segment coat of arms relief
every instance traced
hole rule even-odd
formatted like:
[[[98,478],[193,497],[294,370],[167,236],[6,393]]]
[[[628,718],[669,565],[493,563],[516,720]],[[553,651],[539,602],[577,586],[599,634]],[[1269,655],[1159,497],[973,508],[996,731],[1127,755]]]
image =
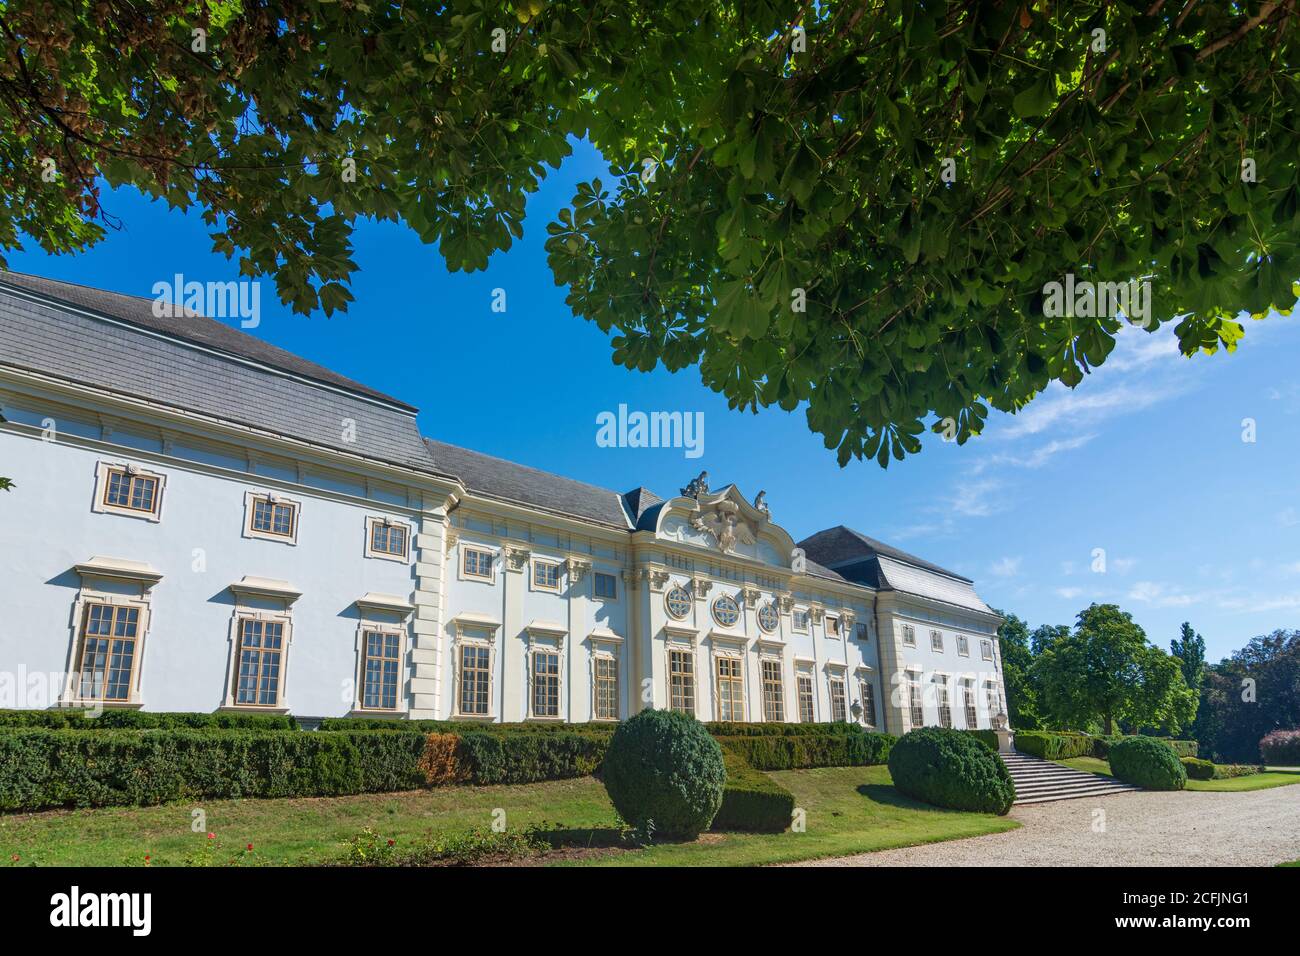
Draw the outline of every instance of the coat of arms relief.
[[[745,516],[742,506],[730,497],[727,488],[717,493],[710,493],[707,472],[703,472],[698,478],[692,480],[682,491],[683,496],[695,498],[699,510],[689,518],[691,527],[697,531],[710,534],[722,552],[729,553],[739,544],[754,545],[758,542],[759,523],[767,518],[768,510],[765,500],[765,493],[761,492],[750,512],[757,520],[751,520]]]

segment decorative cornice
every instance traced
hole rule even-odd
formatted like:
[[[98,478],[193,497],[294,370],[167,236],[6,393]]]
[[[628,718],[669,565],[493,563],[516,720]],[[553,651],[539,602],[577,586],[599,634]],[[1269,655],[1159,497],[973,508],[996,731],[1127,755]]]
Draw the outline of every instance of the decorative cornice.
[[[229,590],[238,597],[279,600],[284,601],[287,606],[292,606],[301,596],[302,592],[284,581],[245,575],[239,582],[229,585]]]
[[[669,572],[650,569],[643,569],[643,574],[648,582],[652,591],[657,592],[663,591],[670,578]]]

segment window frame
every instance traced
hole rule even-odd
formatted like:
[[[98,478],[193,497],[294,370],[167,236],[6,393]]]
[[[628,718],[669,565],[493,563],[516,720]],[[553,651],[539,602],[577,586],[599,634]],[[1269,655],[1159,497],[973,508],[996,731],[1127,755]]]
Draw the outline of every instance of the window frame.
[[[243,536],[247,538],[265,540],[293,546],[297,545],[301,522],[302,508],[300,501],[284,497],[273,492],[259,492],[250,490],[245,493],[245,511]],[[285,535],[254,528],[257,503],[269,503],[275,506],[289,507],[291,513],[291,534]]]
[[[806,634],[810,633],[811,625],[811,611],[807,608],[793,607],[791,614],[792,621],[791,626],[793,631],[797,633]],[[801,614],[803,621],[802,628],[799,623]]]
[[[619,601],[618,575],[615,573],[597,570],[593,570],[592,585],[592,596],[593,600],[611,601]],[[598,589],[597,581],[602,578],[609,578],[613,583],[613,594],[600,594]]]
[[[695,716],[698,703],[697,683],[699,678],[695,667],[696,653],[694,648],[678,647],[669,646],[667,650],[668,702],[668,709]],[[678,670],[674,670],[674,657],[679,655],[688,667]],[[681,706],[677,703],[680,696]],[[677,692],[680,685],[681,693]]]
[[[813,675],[806,673],[796,673],[796,692],[800,723],[816,723],[816,702]],[[806,702],[807,710],[803,709]]]
[[[674,584],[664,590],[664,604],[665,612],[669,618],[675,621],[685,621],[691,616],[694,600],[690,591],[678,584]],[[670,600],[675,591],[685,596],[686,602],[685,609],[681,615],[676,614],[672,609]]]
[[[916,729],[925,726],[924,705],[924,697],[920,671],[909,670],[905,672],[908,691],[908,714],[910,729]]]
[[[385,516],[366,516],[365,557],[404,563],[410,563],[412,528],[407,522]],[[375,548],[375,531],[380,527],[391,529],[400,529],[403,535],[403,548],[400,554]]]
[[[64,704],[70,704],[110,707],[140,706],[139,686],[144,639],[148,623],[149,609],[148,602],[100,592],[86,592],[75,604],[72,664],[65,682]],[[126,697],[86,696],[83,672],[89,624],[93,608],[107,608],[111,610],[110,629],[107,635],[93,635],[98,640],[106,640],[108,645],[105,673],[110,675],[113,648],[117,641],[116,631],[119,612],[135,612],[134,632],[131,637],[131,665],[127,673]]]
[[[864,726],[874,730],[877,726],[874,685],[868,677],[858,676],[860,700],[864,719]]]
[[[969,657],[970,653],[969,640],[968,636],[961,634],[956,634],[956,646],[958,655],[962,657]]]
[[[962,679],[961,686],[963,697],[963,709],[968,729],[978,729],[978,708],[975,687],[975,680],[971,678]]]
[[[498,552],[490,548],[470,543],[461,543],[460,548],[460,559],[458,563],[459,576],[463,580],[494,584],[496,575],[496,560]],[[470,553],[486,556],[487,574],[480,574],[469,571],[468,566],[469,557]]]
[[[824,620],[825,633],[828,638],[839,639],[842,637],[842,631],[840,619],[837,615],[825,615]]]
[[[745,672],[745,663],[742,656],[730,654],[720,654],[714,653],[713,658],[714,698],[716,718],[719,722],[745,722],[746,717]],[[724,684],[732,691],[729,699],[732,716],[725,716],[723,690]],[[724,665],[731,673],[723,675]],[[740,696],[736,697],[737,688]],[[736,717],[737,708],[740,713]]]
[[[131,517],[156,523],[161,522],[166,479],[166,474],[142,468],[130,462],[115,462],[100,459],[96,464],[95,492],[91,507],[94,513]],[[151,480],[155,483],[151,510],[146,510],[109,502],[108,495],[114,475],[125,476],[133,482],[137,479]]]
[[[930,644],[932,653],[939,653],[941,654],[945,652],[945,641],[943,633],[941,629],[930,629]]]
[[[228,677],[225,709],[258,712],[283,713],[289,710],[285,703],[289,653],[293,629],[291,613],[268,611],[241,606],[233,613],[230,633],[231,651],[230,671]],[[262,624],[265,631],[265,625],[272,624],[280,627],[280,643],[276,651],[277,662],[275,702],[267,704],[239,700],[245,622]],[[261,672],[260,667],[263,649],[259,649],[258,688],[254,697],[260,697]]]
[[[936,691],[936,704],[940,728],[950,729],[954,728],[951,694],[947,675],[937,674],[931,679]]]
[[[489,721],[494,719],[495,689],[495,642],[492,638],[492,632],[485,629],[463,628],[458,627],[456,637],[453,642],[453,715],[458,718]],[[482,672],[486,674],[486,684],[484,692],[485,709],[482,713],[463,710],[466,667],[464,654],[469,650],[485,652],[486,660],[484,665],[473,669],[475,674]]]
[[[762,685],[762,697],[763,719],[767,722],[785,722],[784,699],[784,683],[783,662],[777,657],[759,657],[760,677]],[[770,670],[774,670],[775,678],[771,677]]]
[[[406,711],[403,687],[405,683],[406,629],[400,625],[384,624],[363,620],[358,628],[358,670],[355,683],[356,691],[353,710],[359,713],[377,713],[384,714],[401,713]],[[386,638],[393,637],[397,638],[397,653],[395,658],[381,657],[383,661],[396,660],[396,677],[393,707],[370,707],[366,705],[367,667],[369,656],[368,637],[372,633]]]
[[[981,660],[991,662],[994,660],[993,645],[993,640],[986,638],[981,638]]]
[[[740,602],[731,594],[722,593],[718,595],[710,604],[710,611],[714,622],[720,627],[727,629],[733,629],[740,626],[743,620],[743,613]],[[728,601],[735,614],[735,619],[730,622],[725,622],[719,614],[719,605]]]
[[[542,720],[563,720],[563,679],[564,663],[561,649],[557,647],[537,645],[529,650],[529,715],[531,719]],[[538,702],[544,686],[548,687],[553,683],[553,713],[544,713],[539,710]],[[538,666],[541,658],[554,658],[554,673],[539,673]],[[552,706],[550,700],[552,695],[547,693],[547,710]],[[542,683],[544,677],[546,684]]]
[[[532,557],[530,565],[530,572],[529,576],[530,590],[540,592],[558,594],[562,592],[563,567],[564,561],[539,557]],[[539,583],[538,572],[544,568],[554,570],[555,586]]]
[[[848,718],[847,690],[845,677],[828,677],[828,705],[830,709],[830,716],[831,722],[847,722]],[[836,689],[838,688],[838,708]],[[840,714],[837,718],[837,709]]]
[[[916,642],[915,625],[903,623],[901,626],[901,642],[904,647],[916,648]]]
[[[768,634],[774,634],[780,629],[780,612],[774,601],[768,601],[761,605],[756,612],[756,620],[761,631]],[[764,612],[771,611],[772,625],[770,628],[764,624]]]
[[[621,686],[619,657],[615,654],[607,651],[597,651],[592,654],[592,720],[599,722],[617,722],[621,716],[621,700],[620,696]],[[601,688],[602,683],[612,684],[612,691],[608,698],[612,701],[612,714],[601,714],[602,697]],[[610,665],[612,676],[601,677],[599,670],[601,664]]]

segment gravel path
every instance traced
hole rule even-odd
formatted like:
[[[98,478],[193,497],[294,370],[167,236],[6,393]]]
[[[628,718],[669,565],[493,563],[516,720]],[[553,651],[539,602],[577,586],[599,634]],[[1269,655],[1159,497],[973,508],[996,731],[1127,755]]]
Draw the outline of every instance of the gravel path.
[[[1018,830],[974,838],[798,864],[830,866],[960,866],[964,865],[1019,866],[1063,865],[1070,866],[1259,866],[1300,859],[1300,784],[1252,792],[1228,793],[1182,791],[1125,793],[1012,808],[1011,816],[1023,824]],[[1104,811],[1104,832],[1093,832],[1098,809]]]

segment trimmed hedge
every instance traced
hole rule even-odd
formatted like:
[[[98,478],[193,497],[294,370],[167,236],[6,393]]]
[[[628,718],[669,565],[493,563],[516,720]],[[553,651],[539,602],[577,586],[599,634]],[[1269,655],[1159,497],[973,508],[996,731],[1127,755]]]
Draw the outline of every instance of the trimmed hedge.
[[[762,771],[838,766],[857,766],[885,764],[896,739],[893,735],[861,732],[852,734],[822,734],[791,736],[764,735],[716,737],[725,750],[741,754],[754,769]]]
[[[964,732],[978,740],[994,752],[998,752],[999,748],[999,743],[997,733],[991,729],[966,729]]]
[[[1151,790],[1181,790],[1185,788],[1188,774],[1180,758],[1168,744],[1156,738],[1138,736],[1127,738],[1111,746],[1109,752],[1110,767],[1116,778]]]
[[[259,730],[297,730],[297,724],[292,716],[254,713],[150,712],[106,708],[96,717],[89,717],[83,709],[62,708],[46,710],[0,710],[0,731],[12,728],[31,728],[89,730],[128,729],[236,729]]]
[[[407,731],[415,730],[427,733],[463,733],[588,734],[607,738],[612,736],[618,725],[609,723],[520,722],[500,723],[468,721],[420,720],[409,720],[394,718],[323,718],[318,728],[318,732],[360,731],[364,730]]]
[[[1257,765],[1241,764],[1215,764],[1215,770],[1214,779],[1226,779],[1254,775],[1263,772],[1263,767]]]
[[[576,733],[504,734],[479,731],[457,734],[456,760],[460,767],[458,779],[476,784],[524,784],[547,780],[565,779],[590,775],[602,765],[609,743],[608,737]]]
[[[1014,746],[1017,751],[1048,760],[1057,760],[1083,756],[1090,756],[1094,754],[1094,738],[1083,734],[1039,731],[1016,731],[1014,735]]]
[[[795,801],[793,794],[766,775],[756,770],[738,753],[724,749],[723,758],[726,771],[726,781],[720,808],[712,823],[712,830],[735,830],[759,832],[783,832],[791,822]]]
[[[418,762],[426,744],[424,734],[304,734],[249,730],[105,730],[97,734],[71,730],[17,729],[0,735],[0,810],[157,804],[177,800],[340,795],[413,789],[424,783]]]
[[[1279,729],[1270,732],[1261,739],[1259,746],[1261,756],[1266,764],[1282,766],[1300,766],[1300,729],[1292,730]]]
[[[868,733],[862,727],[856,724],[841,721],[829,723],[793,723],[771,722],[754,723],[740,722],[707,722],[703,725],[709,733],[717,737],[758,736],[838,736]]]
[[[1180,759],[1188,778],[1198,780],[1210,780],[1216,777],[1216,765],[1211,761],[1193,757],[1182,757]]]
[[[895,787],[904,794],[933,805],[955,809],[1006,815],[1015,799],[1015,788],[1003,760],[975,738],[961,730],[933,727],[911,730],[893,746],[889,759],[889,769]]]
[[[654,833],[670,838],[693,839],[711,825],[721,806],[726,778],[722,749],[695,717],[671,711],[646,709],[621,724],[611,740],[602,768],[602,778],[612,803],[624,821],[637,828],[653,828]]]

